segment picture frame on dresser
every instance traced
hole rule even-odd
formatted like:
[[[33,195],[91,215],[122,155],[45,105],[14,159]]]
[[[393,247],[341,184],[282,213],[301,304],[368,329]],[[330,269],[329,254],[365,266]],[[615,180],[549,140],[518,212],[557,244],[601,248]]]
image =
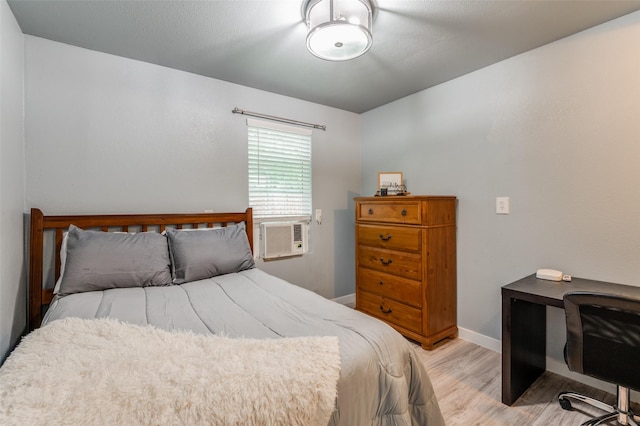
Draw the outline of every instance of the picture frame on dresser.
[[[386,188],[386,195],[394,195],[401,190],[403,183],[403,172],[378,172],[378,191],[382,196],[382,190]]]

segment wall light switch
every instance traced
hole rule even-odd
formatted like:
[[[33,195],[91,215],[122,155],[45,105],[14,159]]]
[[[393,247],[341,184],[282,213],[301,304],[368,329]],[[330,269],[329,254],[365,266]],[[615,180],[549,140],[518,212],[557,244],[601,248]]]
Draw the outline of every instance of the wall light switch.
[[[317,225],[322,223],[322,210],[320,209],[316,209],[315,212],[315,217]]]
[[[496,213],[499,214],[509,214],[510,210],[509,197],[497,197],[496,200]]]

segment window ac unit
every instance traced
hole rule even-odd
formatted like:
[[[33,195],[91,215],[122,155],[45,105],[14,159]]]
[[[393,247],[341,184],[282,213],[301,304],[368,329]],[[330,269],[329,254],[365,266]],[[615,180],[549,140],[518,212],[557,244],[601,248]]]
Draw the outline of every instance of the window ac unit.
[[[306,223],[298,222],[289,222],[285,223],[262,223],[263,231],[263,259],[271,259],[290,256],[301,255],[306,252],[307,236]]]

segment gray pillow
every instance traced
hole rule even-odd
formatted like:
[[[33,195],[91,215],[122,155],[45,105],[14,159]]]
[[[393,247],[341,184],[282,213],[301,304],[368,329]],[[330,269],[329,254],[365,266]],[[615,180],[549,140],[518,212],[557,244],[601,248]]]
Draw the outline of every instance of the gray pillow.
[[[203,279],[219,275],[241,271],[255,266],[245,229],[245,223],[240,223],[222,228],[208,229],[186,230],[166,229],[168,239],[173,272],[173,283],[178,284]]]
[[[67,294],[125,287],[139,287],[171,285],[170,263],[167,240],[164,235],[154,232],[134,233],[120,233],[83,230],[71,224],[68,232],[66,258],[59,293],[62,296]]]

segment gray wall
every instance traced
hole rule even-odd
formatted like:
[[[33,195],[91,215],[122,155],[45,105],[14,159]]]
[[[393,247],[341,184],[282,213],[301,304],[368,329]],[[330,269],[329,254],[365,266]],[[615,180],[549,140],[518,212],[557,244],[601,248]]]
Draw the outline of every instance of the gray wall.
[[[22,33],[14,17],[5,0],[0,0],[0,213],[0,363],[2,362],[26,326],[26,285],[23,249],[24,167],[24,136],[23,123],[24,99],[23,95],[24,79],[24,46]]]
[[[26,207],[40,207],[47,214],[79,213],[156,212],[243,211],[247,206],[247,132],[245,116],[231,114],[233,107],[327,125],[327,131],[313,131],[313,208],[323,209],[324,224],[312,226],[312,253],[299,258],[259,263],[259,268],[331,298],[354,293],[353,208],[351,196],[360,189],[360,119],[359,115],[172,69],[75,47],[26,35]]]
[[[635,13],[523,54],[363,114],[362,155],[363,193],[375,193],[378,171],[404,171],[408,190],[415,194],[450,194],[458,196],[458,318],[460,327],[494,339],[501,339],[500,287],[542,268],[555,268],[575,276],[636,285],[640,284],[640,13]],[[562,364],[561,348],[564,342],[562,311],[551,310],[549,355]],[[496,196],[510,196],[512,213],[508,216],[495,214]]]

